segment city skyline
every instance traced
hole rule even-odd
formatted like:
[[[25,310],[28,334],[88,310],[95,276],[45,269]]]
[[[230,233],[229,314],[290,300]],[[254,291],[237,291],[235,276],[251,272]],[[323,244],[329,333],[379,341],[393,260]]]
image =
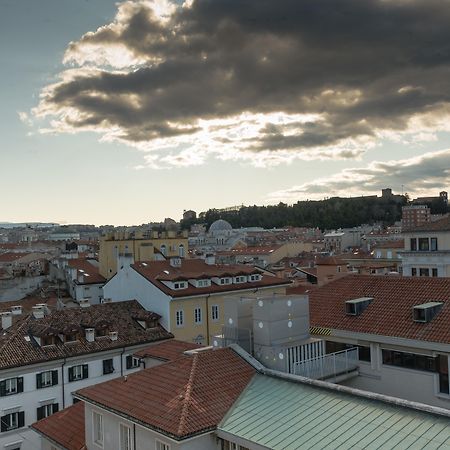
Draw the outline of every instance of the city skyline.
[[[338,196],[379,195],[383,187],[391,187],[395,193],[408,192],[412,197],[437,194],[448,189],[450,170],[449,37],[450,11],[438,0],[384,1],[329,0],[318,3],[311,0],[278,2],[249,0],[218,2],[209,0],[178,2],[138,0],[118,2],[107,0],[75,2],[67,0],[1,0],[0,54],[8,64],[2,76],[0,113],[3,141],[0,155],[2,200],[0,222],[44,222],[128,225],[181,217],[184,208],[198,211],[241,204],[256,205]]]

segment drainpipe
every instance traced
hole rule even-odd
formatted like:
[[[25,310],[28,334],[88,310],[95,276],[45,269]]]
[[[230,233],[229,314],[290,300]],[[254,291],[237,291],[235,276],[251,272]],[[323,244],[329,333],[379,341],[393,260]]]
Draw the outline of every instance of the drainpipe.
[[[64,358],[64,360],[61,366],[61,372],[62,390],[62,396],[63,410],[65,407],[65,392],[64,373],[64,369],[66,362],[66,358]]]
[[[134,422],[133,425],[133,449],[136,450],[136,427]]]
[[[121,376],[123,376],[123,356],[125,352],[125,348],[124,346],[120,355],[120,368]]]
[[[209,324],[209,300],[210,294],[208,294],[206,298],[206,317],[207,335],[207,345],[210,345],[210,341]]]

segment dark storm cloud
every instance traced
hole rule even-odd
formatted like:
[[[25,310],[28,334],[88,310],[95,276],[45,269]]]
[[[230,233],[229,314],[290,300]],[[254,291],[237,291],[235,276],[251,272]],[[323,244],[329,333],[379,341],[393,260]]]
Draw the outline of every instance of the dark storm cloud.
[[[446,0],[195,0],[188,6],[174,8],[162,21],[157,12],[163,1],[148,2],[143,0],[122,3],[115,22],[86,35],[69,45],[65,60],[79,65],[79,73],[73,68],[70,77],[47,88],[36,115],[53,115],[59,118],[59,126],[84,129],[102,124],[102,130],[115,129],[115,137],[132,142],[142,142],[174,138],[178,144],[184,135],[195,152],[197,133],[202,131],[199,121],[235,118],[243,113],[268,115],[254,124],[258,131],[236,137],[218,133],[209,135],[212,141],[235,146],[238,153],[271,152],[322,155],[325,148],[330,157],[353,157],[364,151],[366,144],[385,131],[409,132],[410,118],[425,113],[433,129],[433,113],[449,103],[450,91],[450,2]],[[271,114],[281,113],[295,117],[274,124]],[[85,68],[93,65],[100,70],[85,72]],[[295,115],[312,115],[309,120]],[[210,131],[203,129],[203,139]]]

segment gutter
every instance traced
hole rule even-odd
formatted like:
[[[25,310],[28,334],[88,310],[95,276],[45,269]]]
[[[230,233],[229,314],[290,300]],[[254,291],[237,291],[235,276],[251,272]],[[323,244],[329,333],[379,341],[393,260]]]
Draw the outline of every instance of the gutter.
[[[62,391],[62,396],[63,410],[65,407],[65,392],[64,373],[64,368],[66,364],[66,357],[64,357],[64,360],[61,366],[61,373]]]

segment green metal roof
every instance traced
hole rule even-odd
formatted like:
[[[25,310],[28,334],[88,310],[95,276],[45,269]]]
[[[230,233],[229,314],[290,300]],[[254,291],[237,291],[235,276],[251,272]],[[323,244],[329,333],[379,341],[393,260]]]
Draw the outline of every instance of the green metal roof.
[[[225,437],[228,433],[241,441],[241,445],[253,443],[259,448],[280,449],[394,449],[450,449],[450,418],[445,417],[358,396],[258,374],[253,379],[218,427],[219,436]]]

